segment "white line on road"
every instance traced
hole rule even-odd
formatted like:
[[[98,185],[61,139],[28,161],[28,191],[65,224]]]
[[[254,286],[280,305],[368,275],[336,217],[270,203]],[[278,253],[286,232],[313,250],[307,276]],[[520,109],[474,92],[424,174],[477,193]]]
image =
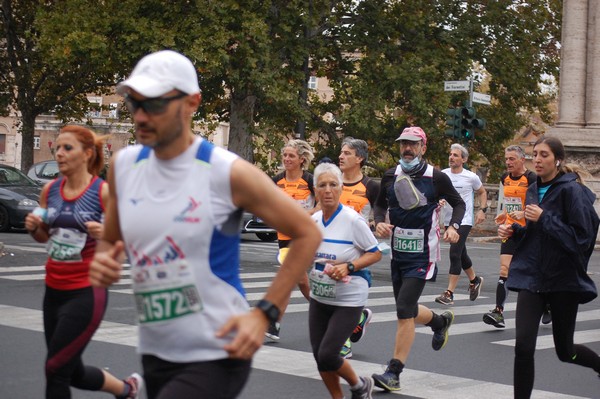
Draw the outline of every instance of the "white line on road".
[[[472,397],[474,392],[485,393],[485,396],[495,398],[512,396],[513,389],[511,385],[501,384],[415,370],[405,369],[401,377],[402,393],[407,395],[431,398],[443,397],[447,399],[460,399]],[[252,367],[256,369],[319,380],[321,380],[311,352],[300,351],[264,345],[254,358]],[[19,328],[39,332],[43,332],[42,311],[4,305],[0,305],[0,324],[8,327]],[[100,327],[94,336],[93,341],[124,345],[133,347],[137,346],[137,327],[132,325],[103,321]],[[351,360],[354,370],[361,375],[369,375],[382,372],[382,364]],[[538,390],[534,390],[533,397],[537,399],[574,399],[579,397],[574,396]]]

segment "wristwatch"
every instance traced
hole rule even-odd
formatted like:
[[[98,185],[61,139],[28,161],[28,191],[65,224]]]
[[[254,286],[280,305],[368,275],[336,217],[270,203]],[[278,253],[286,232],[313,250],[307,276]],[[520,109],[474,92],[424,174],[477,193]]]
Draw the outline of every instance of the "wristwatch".
[[[451,226],[456,230],[458,230],[460,226],[458,223],[452,223]]]
[[[353,273],[355,270],[355,265],[351,262],[347,262],[347,266],[348,270],[349,273]]]
[[[280,309],[275,305],[268,300],[262,299],[255,306],[256,308],[261,310],[265,315],[269,321],[269,322],[273,323],[278,321],[280,314]]]

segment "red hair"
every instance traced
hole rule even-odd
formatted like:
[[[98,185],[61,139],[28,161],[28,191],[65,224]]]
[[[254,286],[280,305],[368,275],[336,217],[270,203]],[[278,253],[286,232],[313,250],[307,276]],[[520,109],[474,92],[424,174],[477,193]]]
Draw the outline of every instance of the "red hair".
[[[94,175],[98,175],[100,171],[104,168],[104,144],[108,136],[98,136],[91,130],[82,126],[74,125],[67,125],[60,129],[59,134],[64,133],[72,133],[81,144],[84,150],[92,149],[92,155],[88,161],[88,172]]]

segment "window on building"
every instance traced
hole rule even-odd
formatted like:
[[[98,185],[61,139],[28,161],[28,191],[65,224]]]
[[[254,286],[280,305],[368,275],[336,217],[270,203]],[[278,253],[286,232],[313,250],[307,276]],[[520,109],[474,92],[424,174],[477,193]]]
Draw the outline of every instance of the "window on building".
[[[33,147],[35,149],[40,149],[40,144],[41,140],[39,136],[34,136]]]
[[[100,117],[101,115],[102,97],[100,96],[92,96],[88,97],[88,102],[92,103],[92,107],[88,113],[88,117]]]
[[[315,76],[310,76],[308,83],[308,88],[314,90],[318,89],[317,88],[317,77]]]
[[[109,118],[111,118],[116,119],[118,116],[118,108],[119,104],[117,103],[110,103],[109,108]]]
[[[5,154],[6,152],[6,134],[0,134],[0,154]]]

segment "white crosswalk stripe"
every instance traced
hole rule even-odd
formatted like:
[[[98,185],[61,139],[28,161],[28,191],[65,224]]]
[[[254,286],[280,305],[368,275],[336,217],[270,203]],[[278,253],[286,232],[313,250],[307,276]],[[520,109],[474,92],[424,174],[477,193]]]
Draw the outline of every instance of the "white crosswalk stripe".
[[[448,375],[407,369],[403,374],[403,391],[415,396],[457,398],[469,397],[474,391],[485,392],[488,397],[508,397],[512,395],[512,387],[508,385],[475,380]],[[450,309],[457,316],[451,330],[451,335],[456,336],[479,333],[496,329],[483,323],[480,316],[493,309],[492,299],[481,295],[476,303],[469,301],[468,295],[456,293],[454,297],[455,305],[449,307],[433,302],[438,295],[422,295],[421,302],[437,312],[441,312]],[[314,365],[314,360],[309,350],[301,351],[266,345],[259,351],[253,362],[253,368],[319,380],[320,376]],[[396,323],[395,303],[392,288],[389,284],[371,287],[368,305],[374,312],[372,323]],[[12,306],[0,305],[0,325],[41,332],[43,328],[41,311]],[[95,341],[131,346],[137,346],[137,326],[113,322],[104,320],[94,337]],[[263,272],[242,272],[240,276],[247,291],[247,298],[251,303],[262,298],[277,270],[274,266],[273,271]],[[36,281],[43,280],[45,271],[44,266],[0,267],[0,280],[27,281]],[[132,295],[129,265],[125,265],[121,281],[110,289],[112,293]],[[285,313],[299,313],[308,312],[308,304],[297,289],[292,295],[291,303]],[[575,334],[576,343],[600,342],[600,329],[579,330]],[[380,373],[382,365],[378,364],[353,360],[354,369],[360,374]],[[537,349],[553,349],[551,330],[541,328],[537,344]],[[514,314],[516,303],[508,301],[505,307],[506,330],[514,329]],[[579,311],[578,321],[582,322],[600,319],[600,310]],[[537,398],[571,398],[572,396],[536,390],[533,395]],[[514,346],[514,339],[492,341],[495,345]],[[432,330],[427,327],[417,327],[416,333],[430,335]],[[276,245],[267,249],[275,254],[277,250]],[[256,250],[265,250],[264,245],[256,245]],[[477,320],[473,321],[472,315],[478,315]],[[435,378],[436,384],[427,383]],[[461,321],[461,316],[465,316],[465,321]]]
[[[411,396],[452,398],[461,399],[469,396],[474,392],[485,392],[489,398],[511,397],[513,389],[511,385],[494,383],[415,370],[405,369],[402,375],[402,386],[403,392],[410,392]],[[321,378],[315,366],[312,354],[308,352],[268,346],[263,346],[253,359],[253,368],[317,380]],[[12,306],[0,305],[0,325],[40,332],[44,331],[41,311]],[[133,325],[103,321],[100,327],[93,337],[94,341],[135,347],[137,343],[137,328]],[[381,373],[381,364],[353,360],[352,364],[355,371],[360,375],[369,375],[373,373]],[[534,390],[535,398],[544,399],[568,399],[576,397],[546,391]],[[429,383],[435,380],[435,384]]]
[[[493,326],[485,324],[481,320],[461,322],[460,316],[482,315],[490,311],[494,304],[481,304],[482,300],[491,299],[481,295],[477,302],[470,302],[468,294],[454,293],[455,306],[446,306],[439,304],[434,301],[437,295],[421,295],[420,302],[438,313],[448,310],[452,310],[456,318],[451,329],[451,336],[458,336],[496,330]],[[371,323],[397,322],[392,285],[371,286],[368,307],[374,311]],[[240,272],[248,301],[252,303],[261,299],[276,273],[277,272]],[[0,279],[6,279],[16,281],[36,281],[45,279],[44,266],[20,266],[0,268]],[[123,278],[110,289],[110,293],[132,295],[129,265],[125,264],[122,273]],[[286,311],[287,314],[308,312],[308,304],[299,291],[295,290],[291,296],[291,301]],[[600,341],[600,329],[583,330],[578,329],[575,338],[576,342],[587,343]],[[537,349],[550,349],[554,348],[551,330],[545,331],[541,329],[537,344]],[[505,307],[505,331],[511,330],[515,328],[514,320],[515,302],[506,302]],[[600,319],[600,310],[579,311],[578,322],[591,321]],[[492,341],[494,345],[514,346],[514,339]],[[416,333],[421,334],[432,335],[430,327],[421,326],[416,328]],[[265,248],[257,244],[257,248]],[[276,247],[272,248],[276,253]]]

